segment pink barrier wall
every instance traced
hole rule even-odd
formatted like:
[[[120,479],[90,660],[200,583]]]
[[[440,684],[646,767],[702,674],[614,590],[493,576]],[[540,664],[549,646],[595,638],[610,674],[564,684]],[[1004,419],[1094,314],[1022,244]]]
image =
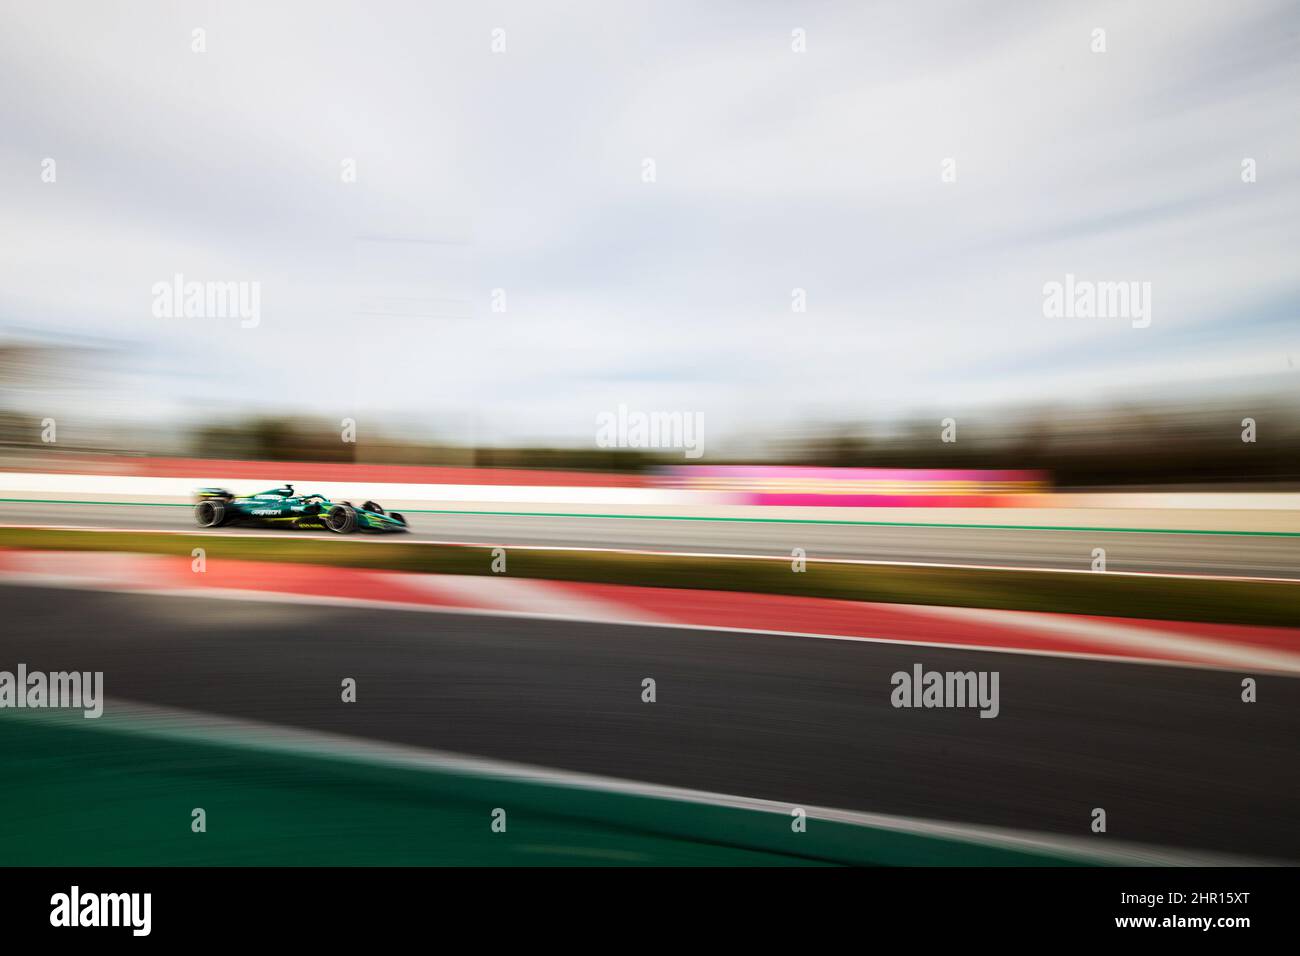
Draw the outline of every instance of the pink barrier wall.
[[[1013,496],[1045,491],[1049,487],[1046,473],[1033,471],[934,469],[838,468],[754,465],[750,466],[673,466],[659,473],[663,484],[682,489],[740,494],[746,504],[763,505],[859,507],[993,507],[1016,504]]]

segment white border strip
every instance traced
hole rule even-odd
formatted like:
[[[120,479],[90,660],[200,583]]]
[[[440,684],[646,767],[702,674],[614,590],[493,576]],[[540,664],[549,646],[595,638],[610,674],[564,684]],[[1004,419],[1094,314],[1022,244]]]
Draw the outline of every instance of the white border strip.
[[[1006,654],[1239,673],[1244,666],[1050,649],[834,634],[673,622],[639,621],[612,621],[571,615],[463,607],[228,588],[183,588],[169,589],[108,586],[100,582],[73,580],[61,575],[24,572],[0,572],[0,585],[39,587],[167,597],[196,598],[375,609],[525,620],[540,620],[625,627],[639,627],[880,644]],[[1300,677],[1300,673],[1283,670],[1273,671],[1265,667],[1246,668],[1292,678]],[[890,606],[926,613],[932,606],[898,604]]]

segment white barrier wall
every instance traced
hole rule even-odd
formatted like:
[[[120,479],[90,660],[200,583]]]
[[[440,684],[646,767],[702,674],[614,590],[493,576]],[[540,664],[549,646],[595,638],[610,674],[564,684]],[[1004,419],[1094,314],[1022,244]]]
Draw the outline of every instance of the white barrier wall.
[[[1017,508],[845,508],[738,505],[728,494],[688,490],[635,487],[507,486],[500,485],[307,482],[295,485],[300,492],[317,492],[334,499],[360,501],[371,499],[397,509],[566,514],[670,516],[938,524],[978,524],[1025,527],[1041,526],[1300,533],[1300,493],[1148,493],[1042,494],[1017,496]],[[224,487],[237,494],[253,493],[274,485],[264,480],[232,479],[217,475],[189,478],[0,472],[0,499],[17,508],[25,501],[177,504],[192,501],[196,487]]]

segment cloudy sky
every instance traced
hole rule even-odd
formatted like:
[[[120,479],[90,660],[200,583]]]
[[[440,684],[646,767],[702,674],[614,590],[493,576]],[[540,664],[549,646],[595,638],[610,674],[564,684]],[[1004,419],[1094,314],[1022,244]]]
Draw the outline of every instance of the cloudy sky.
[[[704,411],[712,438],[819,418],[874,419],[920,408],[953,415],[988,404],[1086,401],[1153,390],[1176,394],[1300,384],[1300,18],[1294,2],[729,3],[73,2],[5,3],[0,64],[0,336],[104,346],[112,372],[98,407],[126,417],[187,420],[221,409],[266,407],[433,428],[451,437],[546,441],[590,439],[598,412],[615,408]],[[1150,282],[1151,326],[1137,329],[1127,318],[1045,318],[1042,287],[1069,274],[1082,280]],[[179,273],[188,281],[260,283],[261,323],[244,329],[236,316],[157,317],[153,287]],[[792,290],[806,289],[807,312],[792,311]],[[1256,182],[1243,182],[1243,160],[1254,160]]]

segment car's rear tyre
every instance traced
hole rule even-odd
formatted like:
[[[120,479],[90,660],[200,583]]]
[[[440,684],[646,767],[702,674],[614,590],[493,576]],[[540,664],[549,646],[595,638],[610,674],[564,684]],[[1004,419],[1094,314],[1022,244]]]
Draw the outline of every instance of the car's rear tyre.
[[[356,512],[350,505],[340,504],[331,508],[326,516],[326,526],[333,532],[343,534],[349,533],[355,530],[357,523]]]
[[[196,521],[200,527],[217,527],[224,523],[226,516],[226,510],[225,503],[218,499],[210,499],[199,502],[196,506],[195,511]]]

